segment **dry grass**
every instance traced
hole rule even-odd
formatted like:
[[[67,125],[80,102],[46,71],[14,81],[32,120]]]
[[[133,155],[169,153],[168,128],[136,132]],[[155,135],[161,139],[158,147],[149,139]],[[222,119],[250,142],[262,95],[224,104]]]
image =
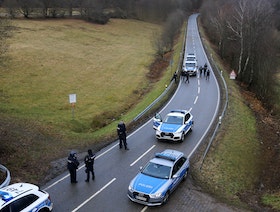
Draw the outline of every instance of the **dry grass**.
[[[134,104],[138,98],[137,94],[148,86],[145,77],[149,65],[153,59],[154,53],[151,44],[152,33],[160,26],[131,20],[118,20],[112,19],[108,25],[96,25],[79,20],[46,20],[42,21],[26,20],[17,20],[13,22],[16,29],[14,36],[9,41],[11,45],[8,58],[0,68],[0,90],[2,91],[0,108],[7,114],[16,114],[20,116],[38,119],[65,128],[66,124],[72,119],[68,95],[73,93],[77,94],[77,103],[75,109],[75,119],[88,130],[93,118],[107,112],[113,117],[118,115],[128,107]]]

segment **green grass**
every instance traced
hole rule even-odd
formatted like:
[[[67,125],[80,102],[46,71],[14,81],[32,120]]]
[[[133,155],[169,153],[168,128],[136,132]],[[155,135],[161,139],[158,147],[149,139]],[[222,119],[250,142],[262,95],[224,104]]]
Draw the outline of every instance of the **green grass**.
[[[134,105],[142,94],[151,88],[144,76],[149,72],[148,67],[154,58],[154,51],[151,45],[152,32],[158,30],[160,26],[136,21],[113,20],[106,26],[95,25],[77,20],[49,21],[34,21],[18,20],[13,22],[17,29],[10,43],[10,49],[7,60],[2,65],[0,72],[1,76],[0,80],[1,100],[0,110],[17,116],[32,119],[38,119],[46,123],[50,123],[63,131],[69,129],[67,125],[77,125],[78,131],[86,133],[100,126],[91,126],[94,119],[103,117],[117,119],[121,114]],[[72,115],[68,95],[73,93],[77,94],[77,101],[75,109],[75,122],[72,121]]]
[[[272,208],[279,211],[280,209],[280,194],[278,193],[274,193],[276,194],[265,194],[262,199],[262,203],[268,205],[272,206]]]

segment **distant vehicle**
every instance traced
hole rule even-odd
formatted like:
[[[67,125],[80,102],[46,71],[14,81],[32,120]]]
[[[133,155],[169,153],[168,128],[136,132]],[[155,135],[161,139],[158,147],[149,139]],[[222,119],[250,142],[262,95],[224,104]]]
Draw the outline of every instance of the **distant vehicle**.
[[[144,167],[145,168],[140,168],[140,172],[134,178],[130,183],[128,189],[128,194],[129,199],[135,202],[149,206],[155,206],[165,204],[168,200],[169,196],[175,189],[181,181],[187,178],[189,172],[190,164],[188,158],[181,152],[174,150],[168,149],[160,153],[156,153],[154,158],[149,161]]]
[[[53,205],[53,203],[51,202],[49,194],[46,191],[40,190],[38,186],[32,184],[26,183],[16,183],[11,185],[4,187],[0,189],[0,212],[48,212],[52,211]]]
[[[196,59],[195,61],[185,61],[184,66],[183,64],[183,68],[182,70],[184,76],[187,72],[189,75],[190,76],[196,76],[197,74],[198,68]]]
[[[193,115],[189,111],[185,110],[173,110],[168,113],[164,119],[162,119],[160,114],[158,113],[157,112],[153,120],[153,127],[156,131],[156,138],[159,140],[165,140],[178,141],[183,142],[186,134],[190,131],[191,131],[194,123],[193,119]]]
[[[186,60],[187,61],[196,61],[196,57],[194,53],[189,53],[188,55],[187,53]]]

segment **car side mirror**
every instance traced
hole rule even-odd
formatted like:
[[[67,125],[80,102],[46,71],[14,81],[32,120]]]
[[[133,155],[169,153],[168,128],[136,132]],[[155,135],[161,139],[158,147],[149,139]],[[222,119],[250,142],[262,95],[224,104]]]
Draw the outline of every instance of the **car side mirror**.
[[[141,172],[143,168],[143,167],[141,165],[139,168]]]
[[[174,178],[178,178],[178,176],[179,175],[175,174],[171,177]]]
[[[154,119],[155,119],[160,122],[162,122],[162,119],[160,114],[158,113],[156,113],[154,117]]]

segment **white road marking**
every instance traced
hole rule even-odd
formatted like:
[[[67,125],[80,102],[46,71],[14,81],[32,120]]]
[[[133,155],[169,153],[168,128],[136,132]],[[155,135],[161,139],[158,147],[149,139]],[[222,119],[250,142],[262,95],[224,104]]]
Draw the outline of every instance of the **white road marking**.
[[[112,183],[117,179],[115,178],[114,178],[103,187],[95,193],[89,198],[81,204],[79,206],[73,210],[72,211],[72,212],[76,212],[77,211],[87,203],[93,198],[101,192]]]
[[[46,190],[47,190],[60,182],[66,178],[69,177],[70,174],[67,174],[67,175],[54,182],[54,183],[49,186],[43,189]]]
[[[136,163],[142,158],[156,146],[157,145],[154,145],[150,148],[136,160],[132,163],[129,165],[132,166]]]
[[[198,99],[198,96],[196,96],[194,103],[195,105]]]
[[[102,156],[109,152],[110,151],[114,148],[119,145],[118,143],[114,145],[110,148],[96,157],[95,159],[97,159]]]
[[[145,212],[148,208],[148,206],[145,206],[141,211],[141,212]]]

